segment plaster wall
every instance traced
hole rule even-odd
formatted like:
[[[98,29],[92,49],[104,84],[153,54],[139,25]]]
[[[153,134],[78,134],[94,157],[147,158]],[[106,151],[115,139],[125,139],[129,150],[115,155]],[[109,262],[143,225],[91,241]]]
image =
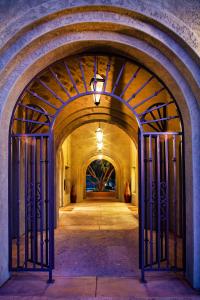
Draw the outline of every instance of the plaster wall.
[[[63,172],[63,190],[62,188],[63,196],[63,206],[66,206],[69,202],[70,204],[70,199],[71,181],[71,164],[72,166],[71,157],[71,138],[69,135],[65,140],[62,145],[63,160],[63,164],[60,169],[59,172]]]
[[[69,135],[64,141],[61,146],[57,149],[56,154],[56,166],[57,164],[56,171],[56,192],[57,212],[59,208],[59,207],[66,206],[69,202],[70,204],[70,198],[71,178],[71,140]]]
[[[130,175],[131,181],[130,183],[131,187],[132,203],[137,206],[138,206],[138,199],[139,201],[138,194],[138,155],[137,148],[136,148],[134,143],[130,143],[130,165],[129,163],[130,169]]]

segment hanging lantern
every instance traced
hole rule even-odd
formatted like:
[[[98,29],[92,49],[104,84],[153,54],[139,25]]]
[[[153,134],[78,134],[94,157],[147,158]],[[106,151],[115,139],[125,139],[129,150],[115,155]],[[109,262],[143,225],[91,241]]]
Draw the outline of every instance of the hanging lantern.
[[[103,141],[103,130],[99,127],[96,131],[96,138],[98,143],[102,143]]]
[[[97,73],[96,76],[96,78],[92,78],[90,83],[91,89],[92,91],[97,92],[102,92],[105,80],[102,76]],[[93,94],[94,102],[94,103],[97,107],[100,103],[100,100],[101,94],[96,93],[98,94]]]
[[[103,149],[103,142],[99,143],[97,143],[97,150],[100,151]]]
[[[95,133],[96,133],[97,147],[97,149],[98,151],[102,151],[103,147],[103,131],[100,127],[100,123],[99,122],[99,127],[97,129]]]

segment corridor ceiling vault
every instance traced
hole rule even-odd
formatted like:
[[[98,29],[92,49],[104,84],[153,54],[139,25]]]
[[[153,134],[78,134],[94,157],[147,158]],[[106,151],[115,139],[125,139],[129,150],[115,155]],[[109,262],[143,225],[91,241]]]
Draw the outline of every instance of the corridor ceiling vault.
[[[54,127],[56,137],[67,128],[68,133],[71,125],[72,130],[79,126],[81,122],[90,122],[91,115],[95,118],[111,123],[118,123],[128,131],[131,136],[136,136],[138,127],[145,132],[152,131],[181,131],[179,113],[175,100],[171,94],[159,78],[142,66],[123,57],[115,56],[88,54],[89,55],[76,56],[63,59],[53,64],[41,72],[30,82],[21,95],[16,105],[12,119],[13,124],[12,131],[15,134],[25,133],[29,134],[36,133],[47,133]],[[91,90],[90,85],[91,78],[95,78],[98,72],[105,80],[101,94],[101,102],[98,108],[94,106],[92,95],[96,92]],[[78,120],[78,124],[74,123]]]

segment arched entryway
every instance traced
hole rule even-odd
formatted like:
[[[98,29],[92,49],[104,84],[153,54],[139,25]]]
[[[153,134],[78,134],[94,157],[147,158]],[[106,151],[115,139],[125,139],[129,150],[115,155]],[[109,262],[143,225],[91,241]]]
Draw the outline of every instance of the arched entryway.
[[[98,119],[105,118],[107,122],[116,123],[127,131],[138,142],[139,160],[139,185],[140,199],[139,203],[140,217],[140,265],[143,282],[145,271],[177,270],[184,269],[184,229],[185,223],[184,219],[183,162],[183,134],[181,118],[177,104],[172,94],[157,76],[142,66],[123,57],[91,54],[74,57],[69,57],[50,66],[35,77],[25,89],[17,101],[12,117],[10,132],[10,182],[11,186],[10,199],[10,264],[11,270],[20,271],[49,271],[49,281],[52,281],[52,271],[54,267],[54,232],[55,208],[54,171],[55,167],[54,152],[60,140],[64,137],[63,130],[67,125],[71,128],[76,128],[80,122],[89,123],[90,117],[96,114]],[[101,105],[94,106],[92,96],[101,96]],[[96,89],[100,74],[101,90]],[[21,248],[22,242],[24,246],[22,255]],[[12,247],[12,238],[16,240]],[[91,81],[95,83],[92,90]],[[17,254],[13,257],[13,249]]]
[[[116,171],[112,163],[107,160],[104,159],[100,156],[98,160],[94,160],[87,166],[86,173],[86,197],[93,198],[97,197],[98,198],[107,198],[105,197],[111,198],[109,197],[115,198],[116,196]]]

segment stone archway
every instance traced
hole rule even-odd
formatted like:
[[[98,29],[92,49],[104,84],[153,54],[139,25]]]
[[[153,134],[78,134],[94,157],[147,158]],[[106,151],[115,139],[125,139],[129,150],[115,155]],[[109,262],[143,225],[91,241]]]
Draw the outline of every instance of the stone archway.
[[[121,173],[122,171],[120,167],[119,161],[117,161],[112,157],[110,157],[104,154],[104,155],[101,156],[100,159],[103,159],[109,162],[113,165],[115,172],[116,188],[115,193],[116,191],[116,198],[119,199],[121,198],[119,194],[119,192],[121,188],[120,183]],[[94,161],[98,159],[99,159],[99,155],[96,155],[92,157],[89,157],[87,161],[84,164],[82,170],[83,170],[82,175],[84,176],[84,180],[86,176],[87,167]],[[85,190],[85,185],[84,188]]]
[[[127,33],[126,37],[119,34],[115,34],[109,35],[104,32],[102,36],[93,32],[87,35],[82,34],[79,38],[74,34],[72,37],[73,43],[68,39],[69,44],[68,53],[70,53],[70,49],[77,37],[76,46],[80,49],[85,46],[83,42],[84,38],[87,40],[96,41],[96,46],[100,46],[104,44],[106,40],[116,40],[111,43],[113,47],[113,51],[122,51],[122,45],[126,45],[129,56],[136,57],[153,70],[160,74],[168,86],[174,93],[178,102],[184,104],[186,108],[180,107],[184,117],[187,143],[186,144],[186,154],[188,159],[186,162],[187,176],[191,181],[186,182],[187,214],[187,232],[194,232],[188,236],[187,245],[187,274],[194,286],[198,286],[199,282],[197,276],[198,264],[195,260],[197,256],[199,238],[197,238],[198,231],[193,231],[194,223],[198,229],[198,207],[196,202],[190,200],[198,198],[199,191],[198,182],[199,169],[193,167],[200,164],[196,162],[199,158],[197,152],[199,141],[198,129],[199,125],[199,112],[197,104],[198,97],[197,93],[198,83],[195,79],[198,69],[197,65],[193,59],[182,48],[178,58],[176,50],[173,55],[174,61],[173,63],[168,60],[170,56],[170,51],[177,46],[178,42],[174,44],[169,45],[169,39],[162,40],[164,47],[158,50],[146,41],[142,41],[137,37],[132,39]],[[7,170],[7,140],[9,123],[8,118],[11,114],[16,98],[20,93],[24,86],[32,77],[36,73],[52,61],[62,56],[67,49],[64,45],[66,41],[60,37],[60,44],[54,39],[48,49],[44,45],[40,44],[43,53],[40,60],[38,55],[39,49],[35,57],[31,55],[27,61],[26,59],[30,54],[30,52],[24,53],[22,65],[19,61],[15,61],[10,58],[10,66],[13,66],[5,75],[3,79],[6,82],[1,94],[3,106],[1,121],[1,138],[6,142],[1,147],[1,160],[3,169]],[[1,180],[2,184],[1,195],[1,199],[7,199],[7,173],[5,172],[2,176]],[[5,253],[8,253],[7,248],[7,230],[6,228],[1,238]],[[2,281],[8,276],[7,263],[2,260]],[[2,210],[2,224],[6,224],[7,206],[5,205]],[[165,33],[161,31],[163,36],[170,36],[168,29]],[[154,38],[156,37],[155,29],[153,30]],[[28,48],[34,50],[33,44]],[[193,45],[185,38],[190,46]],[[187,27],[183,32],[187,32]],[[181,68],[184,72],[180,73]],[[101,38],[102,42],[98,42]],[[147,32],[146,37],[149,36]]]

